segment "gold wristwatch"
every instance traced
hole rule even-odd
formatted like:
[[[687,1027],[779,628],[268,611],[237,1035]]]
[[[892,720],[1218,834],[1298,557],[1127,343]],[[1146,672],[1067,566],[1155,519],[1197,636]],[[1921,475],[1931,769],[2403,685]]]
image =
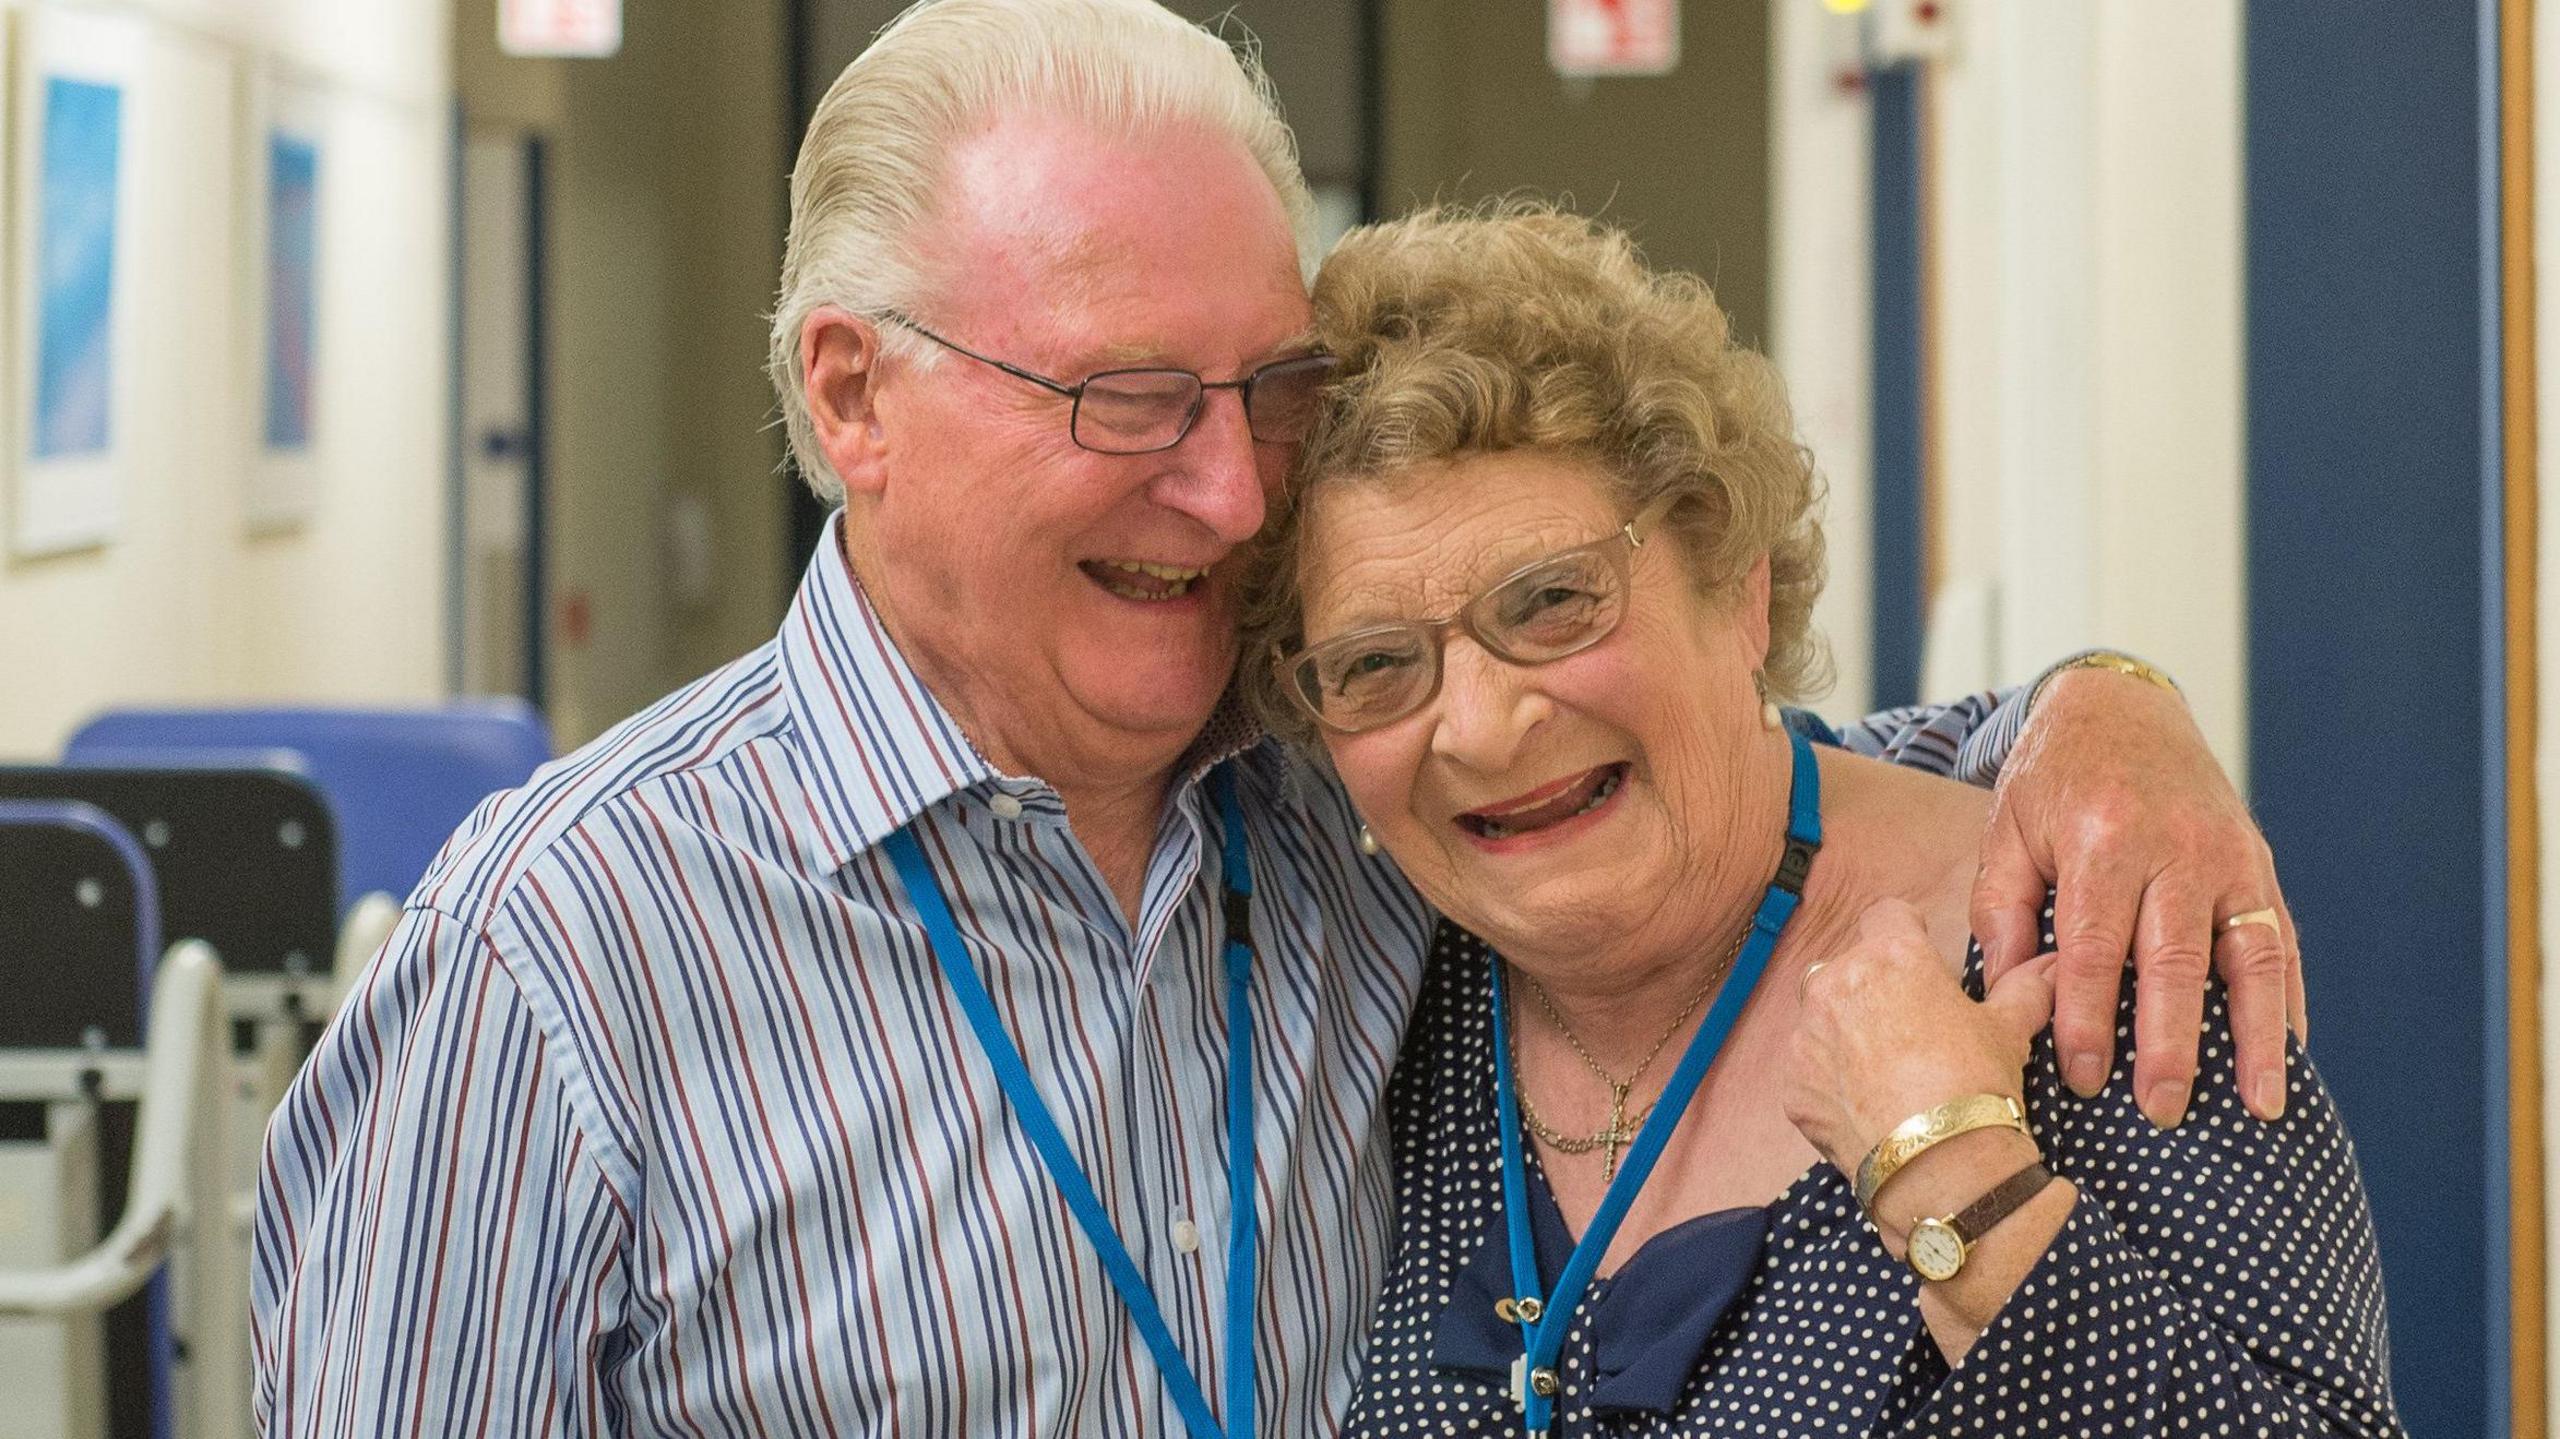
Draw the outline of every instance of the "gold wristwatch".
[[[1966,1096],[1941,1104],[1911,1117],[1895,1128],[1866,1155],[1857,1168],[1854,1190],[1858,1203],[1872,1217],[1876,1192],[1902,1168],[1937,1143],[1974,1130],[1995,1127],[2011,1128],[2032,1139],[2021,1103],[2009,1096],[1985,1093]]]
[[[1954,1216],[1921,1218],[1914,1224],[1906,1246],[1906,1261],[1923,1280],[1943,1283],[1960,1273],[1973,1247],[1981,1237],[2039,1193],[2055,1178],[2039,1160],[2031,1163]]]

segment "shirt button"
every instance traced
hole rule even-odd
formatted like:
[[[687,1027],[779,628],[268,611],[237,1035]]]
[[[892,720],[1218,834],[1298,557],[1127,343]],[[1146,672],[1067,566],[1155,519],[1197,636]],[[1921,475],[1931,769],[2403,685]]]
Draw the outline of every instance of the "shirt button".
[[[1185,1254],[1196,1253],[1200,1247],[1201,1237],[1197,1225],[1189,1218],[1182,1218],[1174,1221],[1170,1228],[1171,1243],[1178,1252]]]
[[[989,800],[989,806],[995,815],[1002,819],[1009,820],[1019,819],[1025,808],[1019,799],[1008,793],[998,792]]]

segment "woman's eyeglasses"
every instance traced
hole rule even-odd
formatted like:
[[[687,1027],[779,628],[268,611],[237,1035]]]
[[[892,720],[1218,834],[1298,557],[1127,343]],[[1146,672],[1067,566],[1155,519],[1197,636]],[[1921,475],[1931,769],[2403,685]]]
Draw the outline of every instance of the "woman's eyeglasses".
[[[1448,631],[1461,629],[1491,654],[1516,665],[1545,664],[1594,646],[1615,630],[1626,613],[1633,555],[1679,497],[1668,494],[1649,503],[1621,528],[1600,540],[1556,553],[1518,569],[1477,595],[1448,618],[1370,626],[1274,658],[1290,697],[1319,724],[1338,733],[1357,733],[1392,724],[1431,702],[1440,687]]]

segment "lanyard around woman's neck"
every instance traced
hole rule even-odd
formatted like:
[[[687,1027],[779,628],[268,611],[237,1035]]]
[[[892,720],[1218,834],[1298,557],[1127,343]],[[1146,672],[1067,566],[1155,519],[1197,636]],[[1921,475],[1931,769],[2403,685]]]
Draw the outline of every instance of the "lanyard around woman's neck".
[[[1541,1291],[1528,1210],[1525,1160],[1511,1052],[1503,958],[1491,956],[1493,1042],[1509,1252],[1524,1352],[1513,1373],[1512,1394],[1531,1439],[1541,1439],[1550,1429],[1559,1382],[1553,1369],[1568,1330],[1620,1225],[1714,1061],[1800,901],[1803,882],[1821,842],[1818,768],[1806,738],[1790,731],[1793,765],[1785,850],[1731,971],[1568,1259],[1552,1295]]]
[[[1209,776],[1223,825],[1226,1013],[1228,1021],[1227,1103],[1230,1222],[1225,1334],[1225,1426],[1220,1425],[1193,1370],[1172,1336],[1148,1283],[1124,1244],[1033,1080],[970,957],[936,878],[911,830],[900,830],[882,841],[928,934],[934,954],[1015,1114],[1065,1203],[1082,1228],[1149,1350],[1192,1439],[1248,1439],[1254,1428],[1255,1374],[1253,1332],[1258,1236],[1252,1084],[1250,878],[1248,851],[1231,763],[1221,765]]]

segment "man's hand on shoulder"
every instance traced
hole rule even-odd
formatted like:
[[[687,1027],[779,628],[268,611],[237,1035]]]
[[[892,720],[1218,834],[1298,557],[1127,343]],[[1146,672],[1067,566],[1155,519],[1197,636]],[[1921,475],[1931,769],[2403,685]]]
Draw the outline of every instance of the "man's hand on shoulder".
[[[1987,984],[2036,954],[2047,883],[2054,887],[2057,948],[2055,1042],[2065,1080],[2084,1095],[2098,1091],[2111,1071],[2122,969],[2130,951],[2137,983],[2135,1092],[2145,1113],[2164,1128],[2184,1117],[2194,1080],[2206,980],[2217,969],[2228,987],[2243,1101],[2263,1119],[2281,1115],[2286,1087],[2285,1029],[2306,1030],[2298,943],[2268,845],[2176,692],[2132,674],[2083,667],[2051,675],[2002,770],[1972,903],[1972,924],[1984,947]],[[2226,925],[2233,917],[2271,909],[2276,922]]]

